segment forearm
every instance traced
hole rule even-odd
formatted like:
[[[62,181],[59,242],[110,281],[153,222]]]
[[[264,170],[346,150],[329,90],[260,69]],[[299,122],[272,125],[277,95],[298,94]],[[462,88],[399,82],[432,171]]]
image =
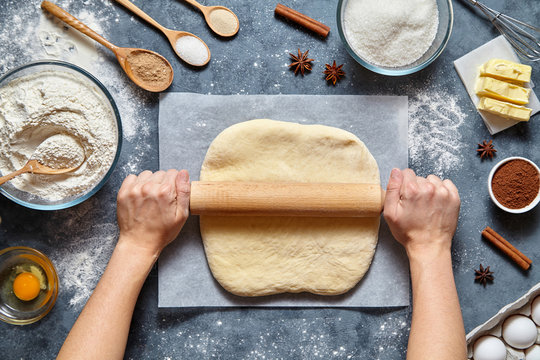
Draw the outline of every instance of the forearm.
[[[152,255],[119,241],[113,253],[106,269],[94,292],[87,303],[69,334],[58,355],[58,359],[122,359],[124,355],[131,319],[138,296],[146,278],[158,255]]]
[[[439,249],[427,255],[423,254],[409,253],[413,296],[413,314],[407,356],[408,360],[432,359],[445,360],[451,360],[466,359],[466,349],[464,329],[460,307],[452,271],[451,254],[449,249]]]

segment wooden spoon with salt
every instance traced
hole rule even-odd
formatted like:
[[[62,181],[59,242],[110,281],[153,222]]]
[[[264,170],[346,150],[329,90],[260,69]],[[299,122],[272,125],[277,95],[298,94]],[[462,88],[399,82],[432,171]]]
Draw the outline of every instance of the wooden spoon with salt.
[[[235,13],[231,10],[223,6],[205,6],[199,3],[195,0],[184,0],[199,9],[203,14],[208,25],[215,33],[223,37],[230,37],[236,35],[239,29],[239,21]]]
[[[124,71],[135,84],[144,89],[153,92],[160,92],[168,88],[172,84],[174,73],[171,65],[164,57],[157,53],[149,50],[137,48],[129,48],[119,47],[111,43],[85,25],[79,20],[58,6],[48,1],[42,1],[41,7],[59,19],[111,50],[116,56],[119,63]]]
[[[165,34],[176,54],[184,61],[190,65],[195,66],[205,66],[210,60],[211,55],[208,46],[202,39],[191,33],[184,31],[173,30],[166,28],[159,23],[135,5],[128,0],[115,0],[119,3],[158,29]]]
[[[80,165],[75,167],[60,169],[56,169],[48,167],[42,164],[35,159],[31,159],[20,169],[4,176],[0,177],[0,185],[1,185],[19,175],[30,172],[34,174],[49,174],[47,175],[56,174],[62,174],[71,172],[79,168]]]

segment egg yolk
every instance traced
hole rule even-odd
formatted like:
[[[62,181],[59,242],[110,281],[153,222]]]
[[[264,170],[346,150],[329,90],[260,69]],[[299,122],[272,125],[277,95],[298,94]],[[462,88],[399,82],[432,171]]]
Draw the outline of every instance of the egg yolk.
[[[35,299],[38,295],[40,291],[40,284],[39,280],[36,276],[31,273],[27,272],[23,272],[16,277],[13,283],[13,291],[17,298],[24,301],[29,301]]]

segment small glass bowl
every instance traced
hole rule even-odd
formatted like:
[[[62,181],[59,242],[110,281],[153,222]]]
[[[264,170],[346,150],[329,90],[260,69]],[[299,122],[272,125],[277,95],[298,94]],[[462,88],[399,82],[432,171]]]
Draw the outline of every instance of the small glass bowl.
[[[439,23],[436,35],[434,40],[430,47],[422,57],[413,63],[399,67],[392,67],[377,65],[370,62],[365,59],[356,52],[350,44],[347,38],[344,22],[344,13],[349,0],[339,0],[337,10],[337,22],[339,35],[349,54],[362,66],[374,72],[385,75],[394,76],[401,76],[411,74],[426,68],[430,64],[440,55],[445,48],[450,37],[453,27],[453,9],[451,0],[436,0],[438,8],[439,18]]]
[[[51,261],[42,253],[34,249],[27,247],[20,246],[7,248],[0,251],[0,320],[10,324],[19,325],[24,325],[33,323],[44,317],[53,307],[57,299],[59,283],[57,273]],[[46,288],[41,290],[39,295],[34,300],[26,301],[19,300],[13,293],[13,280],[18,268],[27,270],[31,267],[38,268],[43,277]]]
[[[509,157],[502,160],[495,165],[490,172],[488,179],[488,190],[492,201],[501,209],[505,211],[510,213],[517,214],[524,213],[534,208],[540,201],[540,191],[532,202],[525,207],[520,209],[516,209],[508,208],[502,205],[496,198],[493,193],[492,187],[492,183],[493,177],[496,171],[504,164],[510,161],[518,159],[526,161],[534,167],[540,176],[540,169],[535,163],[528,159],[523,157]]]
[[[117,130],[117,144],[115,157],[109,169],[102,179],[91,188],[86,191],[71,197],[56,201],[51,201],[20,190],[7,182],[0,187],[0,192],[9,199],[19,204],[28,208],[40,210],[56,210],[68,208],[76,205],[86,200],[96,193],[107,181],[111,175],[118,161],[121,152],[122,136],[122,129],[120,115],[117,107],[111,95],[102,83],[85,70],[73,64],[61,61],[50,60],[33,62],[23,65],[8,72],[0,78],[0,88],[6,85],[10,82],[20,77],[48,70],[56,70],[69,73],[79,77],[84,80],[90,85],[108,101],[111,110],[116,120]]]

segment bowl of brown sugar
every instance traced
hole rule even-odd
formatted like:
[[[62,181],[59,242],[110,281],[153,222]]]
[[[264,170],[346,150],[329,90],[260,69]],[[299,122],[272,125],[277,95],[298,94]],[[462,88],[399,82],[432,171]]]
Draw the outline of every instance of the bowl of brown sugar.
[[[522,157],[510,157],[501,161],[494,166],[489,175],[488,182],[488,188],[491,199],[498,207],[510,213],[523,213],[528,211],[535,207],[540,201],[540,170],[537,165],[530,160]]]

